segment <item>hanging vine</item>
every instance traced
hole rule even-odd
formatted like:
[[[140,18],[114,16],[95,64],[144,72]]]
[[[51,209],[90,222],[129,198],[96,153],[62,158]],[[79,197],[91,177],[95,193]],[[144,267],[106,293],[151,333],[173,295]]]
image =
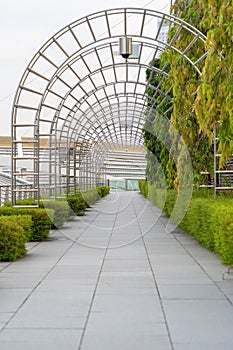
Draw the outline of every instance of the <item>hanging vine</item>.
[[[161,56],[160,62],[154,63],[161,68],[169,61],[169,78],[163,81],[160,88],[167,91],[169,85],[173,85],[172,98],[172,106],[170,118],[172,127],[170,131],[171,150],[179,152],[178,137],[172,130],[176,129],[184,141],[189,151],[194,171],[194,183],[200,183],[200,171],[209,171],[213,174],[213,133],[214,123],[216,123],[219,141],[218,150],[221,155],[219,164],[221,168],[231,156],[233,148],[233,109],[232,105],[233,89],[233,0],[193,0],[189,1],[177,0],[172,9],[173,14],[201,30],[207,37],[206,47],[197,42],[189,48],[188,56],[194,61],[208,49],[208,55],[204,63],[200,63],[199,68],[202,72],[201,78],[190,63],[183,57],[173,50],[166,50]],[[178,186],[176,170],[180,171],[185,169],[185,160],[180,152],[178,164],[178,170],[174,165],[173,157],[164,150],[157,138],[144,134],[145,144],[156,156],[162,166],[169,187]],[[180,51],[184,50],[192,39],[191,35],[182,28],[174,44]],[[173,38],[178,28],[174,24],[169,31],[169,41]],[[155,180],[153,176],[154,170],[148,161],[148,172],[150,179]],[[154,76],[153,82],[155,86],[160,82],[159,78]],[[162,96],[154,96],[158,106]],[[147,90],[148,97],[151,97],[152,90]]]

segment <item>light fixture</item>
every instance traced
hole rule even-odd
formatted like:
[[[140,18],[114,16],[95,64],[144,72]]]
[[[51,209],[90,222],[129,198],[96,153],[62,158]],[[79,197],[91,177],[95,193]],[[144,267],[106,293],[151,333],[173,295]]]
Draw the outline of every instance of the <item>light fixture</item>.
[[[126,36],[119,39],[119,51],[121,56],[126,59],[132,54],[132,38]]]

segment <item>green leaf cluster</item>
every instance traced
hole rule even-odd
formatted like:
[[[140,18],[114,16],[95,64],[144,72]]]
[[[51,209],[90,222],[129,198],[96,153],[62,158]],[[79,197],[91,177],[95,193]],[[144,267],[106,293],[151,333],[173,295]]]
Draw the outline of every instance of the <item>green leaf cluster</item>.
[[[26,243],[28,239],[27,229],[29,224],[30,227],[30,222],[31,218],[27,216],[23,216],[19,218],[19,216],[10,216],[12,217],[5,216],[1,216],[0,219],[0,261],[14,261],[18,258],[23,256],[26,252]]]
[[[168,188],[178,187],[178,173],[183,171],[185,162],[184,154],[180,153],[176,167],[171,154],[179,150],[179,138],[182,138],[189,151],[192,163],[194,176],[193,182],[199,185],[201,178],[200,173],[207,170],[213,175],[213,132],[215,122],[217,127],[218,145],[218,153],[221,154],[219,168],[223,167],[232,155],[233,145],[233,63],[233,0],[218,1],[214,0],[192,0],[188,2],[183,0],[176,0],[172,10],[174,15],[189,23],[204,33],[207,37],[206,43],[195,42],[186,50],[194,36],[182,27],[181,31],[176,23],[171,26],[169,32],[169,41],[173,39],[173,49],[164,51],[160,58],[151,63],[151,66],[160,69],[166,64],[169,68],[169,77],[163,80],[161,85],[161,75],[149,68],[146,76],[150,84],[146,91],[148,98],[147,103],[149,108],[159,108],[162,113],[169,109],[170,113],[165,115],[170,119],[172,127],[169,134],[171,145],[170,152],[167,151],[156,136],[144,131],[145,145],[151,153],[157,157],[153,163],[153,156],[147,155],[147,177],[149,181],[159,183],[158,179],[165,177]],[[208,50],[208,55],[204,60],[197,64],[197,68],[202,72],[201,77],[190,63],[187,58],[195,62]],[[170,99],[160,105],[163,98],[162,91],[168,91],[169,86],[173,86]],[[155,126],[155,118],[149,114],[148,118],[151,125]],[[184,51],[187,59],[178,53]],[[179,29],[179,34],[175,39],[174,37]],[[155,90],[159,84],[160,91]],[[173,133],[174,128],[179,133]],[[159,171],[157,161],[160,165]]]

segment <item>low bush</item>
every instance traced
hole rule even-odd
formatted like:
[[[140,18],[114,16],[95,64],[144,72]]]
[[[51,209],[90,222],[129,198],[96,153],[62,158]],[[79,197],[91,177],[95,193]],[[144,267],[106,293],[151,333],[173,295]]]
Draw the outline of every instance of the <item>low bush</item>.
[[[194,191],[189,207],[182,221],[180,222],[179,227],[188,232],[198,240],[202,245],[218,254],[221,258],[222,262],[229,265],[233,265],[233,200],[232,195],[226,194],[228,195],[221,194],[214,200],[213,191],[204,189],[206,190]],[[170,216],[177,198],[177,190],[167,190],[166,199],[163,209],[167,216]],[[150,191],[150,185],[148,198],[155,204],[161,207],[160,204],[164,201],[160,199],[164,195],[161,189]],[[141,191],[144,191],[143,186]]]
[[[100,199],[100,197],[96,189],[94,187],[94,189],[86,191],[82,191],[81,194],[86,204],[86,207],[89,208]]]
[[[31,216],[32,221],[32,225],[30,231],[30,236],[28,240],[31,241],[40,241],[46,238],[48,235],[51,228],[51,220],[53,217],[53,210],[48,210],[36,208],[17,208],[7,207],[4,206],[0,208],[0,216],[4,215],[5,216],[18,215],[27,216]]]
[[[16,205],[28,206],[32,205],[36,205],[38,203],[32,198],[25,198],[27,199],[16,200]],[[6,206],[11,207],[11,203],[10,201],[6,201],[4,204],[4,206]]]
[[[76,215],[80,216],[84,215],[86,209],[86,205],[85,201],[82,196],[81,193],[77,193],[76,195],[69,195],[67,199],[67,201],[71,210],[71,216],[75,214]]]
[[[26,236],[28,242],[31,238],[32,233],[32,229],[33,223],[31,215],[16,215],[14,217],[17,223],[23,228],[25,236]],[[11,219],[13,216],[10,217]],[[9,219],[9,215],[8,217]]]
[[[233,198],[222,198],[220,197],[215,200],[206,198],[193,198],[186,214],[180,225],[180,227],[188,231],[203,245],[219,254],[223,262],[229,265],[233,265],[233,224],[232,220],[233,216]]]
[[[69,219],[70,215],[69,206],[66,200],[56,200],[58,201],[50,200],[44,200],[44,201],[40,203],[40,207],[46,209],[47,212],[49,217],[50,217],[51,221],[52,228],[58,229],[62,227],[65,222]],[[53,209],[53,213],[49,211]],[[52,215],[49,214],[52,213]]]
[[[18,258],[23,256],[27,251],[25,246],[28,239],[27,235],[24,230],[22,226],[23,220],[25,223],[25,227],[29,224],[29,220],[28,216],[23,219],[23,215],[19,220],[19,216],[13,216],[9,217],[5,216],[1,216],[0,219],[0,261],[14,261]]]
[[[102,197],[103,197],[109,194],[110,192],[110,187],[108,186],[97,186],[96,188],[97,192],[101,198]]]
[[[138,180],[138,182],[140,191],[145,198],[149,197],[148,196],[148,185],[147,180],[143,179],[142,179]]]

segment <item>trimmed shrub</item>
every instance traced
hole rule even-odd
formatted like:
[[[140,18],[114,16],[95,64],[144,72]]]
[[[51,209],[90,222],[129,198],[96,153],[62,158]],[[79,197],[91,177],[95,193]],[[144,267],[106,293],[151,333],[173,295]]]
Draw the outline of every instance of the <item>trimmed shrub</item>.
[[[6,216],[17,215],[30,215],[32,219],[32,224],[30,232],[30,236],[29,241],[40,241],[46,238],[48,235],[51,228],[51,219],[53,216],[53,210],[48,210],[36,208],[20,208],[4,207],[4,206],[0,208],[0,216],[2,215]]]
[[[33,223],[31,215],[17,215],[15,216],[8,216],[8,218],[12,219],[14,217],[17,223],[23,228],[25,236],[26,236],[28,242],[30,240],[32,233],[32,227]]]
[[[86,205],[85,201],[82,196],[81,193],[77,193],[76,195],[69,195],[67,199],[67,201],[71,210],[70,216],[74,214],[80,216],[84,215],[86,209]]]
[[[35,205],[38,203],[32,198],[28,198],[26,199],[16,200],[16,205],[28,206],[31,205]],[[10,201],[6,201],[4,204],[4,206],[6,206],[11,207],[11,203]]]
[[[60,200],[54,201],[50,200],[41,202],[40,205],[43,208],[45,208],[51,220],[51,222],[52,228],[57,229],[61,228],[65,222],[69,219],[70,215],[69,206],[66,200]],[[53,214],[51,216],[50,213],[51,208],[53,210]]]
[[[89,208],[100,199],[100,197],[96,189],[94,187],[94,189],[87,191],[85,191],[81,192],[81,194],[86,204],[86,207]]]
[[[96,188],[97,192],[101,198],[102,197],[103,197],[110,193],[110,187],[108,186],[97,186]]]
[[[147,198],[154,204],[156,205],[163,210],[164,210],[166,201],[167,191],[164,187],[164,189],[160,188],[157,188],[156,185],[152,184],[148,184],[148,194]]]
[[[147,180],[143,179],[142,179],[138,180],[138,182],[140,191],[145,198],[149,197],[148,196],[148,185]]]
[[[183,219],[179,225],[182,229],[188,232],[198,240],[202,245],[218,254],[221,258],[222,262],[229,265],[233,265],[233,198],[229,195],[225,196],[222,194],[216,199],[213,198],[213,191],[203,190],[194,191],[189,207]],[[167,216],[171,215],[177,196],[177,192],[174,190],[169,190],[166,197],[166,201],[163,209]],[[159,201],[159,190],[153,192],[153,198],[149,198],[156,206]]]
[[[23,228],[21,225],[23,221],[23,217],[21,217],[20,222],[18,216],[10,216],[12,217],[1,216],[0,219],[0,261],[14,261],[18,258],[24,255],[27,251],[25,245],[27,241],[27,233],[26,235]],[[27,220],[28,222],[28,218],[29,217],[25,218],[25,224]]]

